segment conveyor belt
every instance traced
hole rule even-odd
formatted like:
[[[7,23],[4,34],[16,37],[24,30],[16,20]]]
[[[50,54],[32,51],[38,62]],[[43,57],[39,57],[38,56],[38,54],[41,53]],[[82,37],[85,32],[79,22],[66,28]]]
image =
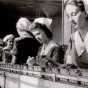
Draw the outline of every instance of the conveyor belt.
[[[18,65],[4,64],[0,64],[0,72],[1,70],[4,74],[8,72],[11,73],[16,74],[29,76],[34,77],[36,77],[41,79],[41,78],[45,80],[48,80],[56,82],[62,82],[72,84],[74,85],[85,86],[83,87],[88,86],[88,70],[82,69],[70,69],[58,68],[60,69],[56,71],[54,70],[51,72],[41,72],[41,68],[38,66],[32,66],[22,65]]]

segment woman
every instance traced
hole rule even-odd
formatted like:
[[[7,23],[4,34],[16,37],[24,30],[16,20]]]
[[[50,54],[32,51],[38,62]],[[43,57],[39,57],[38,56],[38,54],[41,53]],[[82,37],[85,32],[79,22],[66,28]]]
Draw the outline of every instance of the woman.
[[[75,27],[73,28],[77,30],[73,33],[72,33],[69,46],[66,54],[66,64],[71,64],[69,65],[73,64],[81,68],[88,68],[88,16],[87,16],[83,2],[80,0],[68,0],[65,4],[65,10],[68,17],[69,22],[71,22],[71,24]]]
[[[52,22],[52,19],[46,18],[36,18],[33,23],[31,27],[31,31],[32,33],[38,41],[42,44],[40,48],[39,49],[38,54],[36,59],[37,63],[38,64],[42,67],[44,68],[47,67],[51,67],[52,68],[54,66],[58,66],[59,64],[58,60],[59,62],[58,54],[58,46],[52,39],[53,36],[51,31],[50,26]]]
[[[12,48],[13,50],[15,36],[12,34],[8,34],[10,35],[6,35],[3,39],[3,43],[4,41],[5,45],[3,49],[4,53],[3,62],[6,63],[12,63],[13,54],[12,53]]]
[[[29,29],[29,25],[30,27],[31,23],[26,17],[22,17],[20,18],[19,18],[16,24],[17,31],[19,35],[19,37],[17,38],[15,38],[15,46],[13,50],[13,52],[16,52],[14,54],[15,58],[14,63],[17,64],[26,64],[26,62],[29,56],[31,57],[35,57],[37,53],[38,49],[38,48],[40,45],[40,44],[33,36],[30,32]]]

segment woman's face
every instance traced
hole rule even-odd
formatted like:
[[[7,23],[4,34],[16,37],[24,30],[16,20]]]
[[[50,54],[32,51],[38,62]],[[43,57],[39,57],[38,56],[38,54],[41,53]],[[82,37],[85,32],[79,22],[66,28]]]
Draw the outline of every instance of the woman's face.
[[[44,31],[38,28],[37,28],[32,31],[32,32],[35,37],[40,43],[44,43],[47,39],[47,37]]]
[[[74,27],[75,28],[77,28],[83,26],[83,23],[85,19],[85,13],[81,11],[80,11],[78,7],[74,5],[70,5],[70,4],[66,6],[66,14],[67,12],[68,19]]]
[[[14,43],[14,40],[13,39],[9,39],[7,42],[7,46],[10,48],[12,48]]]

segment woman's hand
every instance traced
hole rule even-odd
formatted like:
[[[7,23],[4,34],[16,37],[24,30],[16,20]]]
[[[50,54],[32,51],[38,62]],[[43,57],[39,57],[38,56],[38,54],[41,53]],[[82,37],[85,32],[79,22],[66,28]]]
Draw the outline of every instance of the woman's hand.
[[[31,65],[33,65],[35,63],[35,59],[36,58],[32,57],[29,56],[26,62],[26,64]]]

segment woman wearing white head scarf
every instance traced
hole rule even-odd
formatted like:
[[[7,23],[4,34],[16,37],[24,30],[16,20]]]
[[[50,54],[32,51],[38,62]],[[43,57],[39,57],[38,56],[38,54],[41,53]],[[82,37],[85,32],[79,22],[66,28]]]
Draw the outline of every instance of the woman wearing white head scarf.
[[[87,68],[88,70],[88,14],[86,13],[84,4],[82,0],[68,0],[67,2],[66,0],[65,6],[65,10],[68,17],[69,22],[73,25],[74,29],[76,29],[76,30],[75,32],[71,34],[70,42],[67,53],[66,54],[66,64],[72,65],[76,65],[78,67],[83,68]]]
[[[3,43],[4,41],[5,45],[3,49],[4,53],[3,62],[6,63],[12,63],[13,56],[12,51],[12,50],[14,46],[14,42],[15,36],[13,34],[10,34],[6,35],[3,39]]]
[[[37,53],[38,49],[38,48],[40,45],[40,44],[34,37],[31,33],[29,28],[31,24],[31,23],[27,18],[23,17],[19,18],[19,19],[16,24],[17,31],[19,35],[19,37],[15,39],[15,44],[16,46],[13,50],[13,52],[16,52],[14,54],[16,58],[14,62],[17,64],[26,64],[26,62],[29,56],[31,57],[35,57]]]
[[[37,58],[36,58],[38,62],[38,63],[40,66],[45,68],[46,66],[51,68],[55,66],[58,66],[59,64],[58,59],[59,61],[58,54],[58,45],[55,41],[54,42],[52,38],[53,36],[52,31],[50,27],[52,22],[52,19],[48,18],[36,18],[33,23],[32,28],[31,26],[31,31],[32,33],[38,41],[42,44],[38,52]]]

